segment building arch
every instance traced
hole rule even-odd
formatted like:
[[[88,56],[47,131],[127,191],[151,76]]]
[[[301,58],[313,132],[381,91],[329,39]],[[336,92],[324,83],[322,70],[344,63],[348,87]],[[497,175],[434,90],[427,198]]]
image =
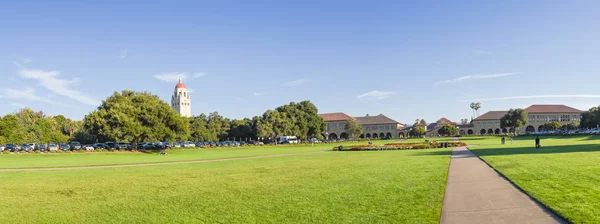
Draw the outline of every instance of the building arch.
[[[372,138],[378,138],[378,134],[376,133],[375,132],[372,136],[374,137]]]
[[[329,134],[328,140],[329,139],[337,139],[338,138],[337,134],[333,133]]]
[[[494,134],[494,130],[490,128],[490,129],[487,130],[487,133],[490,135]]]
[[[463,129],[459,131],[460,135],[465,135],[466,133],[464,129]]]
[[[403,132],[400,132],[398,137],[401,138],[405,138],[405,136]]]
[[[485,135],[486,134],[486,130],[485,129],[481,129],[480,132],[481,135]]]
[[[385,136],[385,134],[383,132],[379,134],[379,138],[384,138]]]
[[[392,138],[392,135],[389,131],[387,134],[386,132],[386,137],[391,138]]]
[[[544,130],[544,126],[542,125],[541,124],[538,128],[538,131],[541,132]]]
[[[530,125],[526,127],[525,132],[535,132],[535,127],[534,127]],[[543,128],[542,129],[543,131]]]
[[[340,134],[340,139],[348,139],[349,136],[348,135],[346,132],[344,132]]]
[[[496,128],[494,134],[498,135],[501,134],[501,129],[497,128],[497,130]]]
[[[323,138],[323,139],[327,139],[327,136],[325,134],[321,134]]]
[[[468,135],[473,135],[473,133],[474,135],[473,130],[469,129],[467,132]]]
[[[503,128],[502,131],[502,133],[506,134],[508,131],[506,128]]]
[[[362,134],[358,137],[361,138],[365,138],[365,136],[366,135]]]
[[[371,134],[367,133],[366,135],[367,136],[365,137],[370,139],[371,138]]]

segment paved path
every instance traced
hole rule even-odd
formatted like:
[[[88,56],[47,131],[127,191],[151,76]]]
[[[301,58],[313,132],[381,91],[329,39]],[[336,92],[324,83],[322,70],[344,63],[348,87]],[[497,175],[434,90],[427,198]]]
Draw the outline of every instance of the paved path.
[[[528,196],[519,190],[465,147],[454,149],[452,154],[443,205],[440,223],[444,224],[489,223],[508,223],[512,224],[521,223],[567,223],[554,214],[538,204]]]
[[[215,159],[207,160],[176,161],[170,162],[143,163],[137,164],[125,164],[109,165],[87,166],[60,167],[36,168],[10,168],[0,169],[0,172],[5,172],[28,171],[43,171],[66,170],[93,169],[111,168],[134,167],[150,166],[167,165],[185,164],[196,163],[204,163],[215,162],[228,161],[243,160],[263,158],[280,157],[300,155],[312,154],[328,152],[330,151],[315,151],[313,152],[307,152],[284,154],[277,154],[257,156],[253,156],[232,158]]]

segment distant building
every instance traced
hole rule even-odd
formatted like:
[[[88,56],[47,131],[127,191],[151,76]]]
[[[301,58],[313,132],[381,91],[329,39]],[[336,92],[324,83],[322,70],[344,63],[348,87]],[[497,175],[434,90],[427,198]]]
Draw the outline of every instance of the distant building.
[[[180,79],[178,84],[175,87],[175,89],[172,97],[171,104],[172,109],[174,110],[182,116],[185,117],[190,117],[192,116],[191,109],[191,100],[190,96],[186,87],[183,83],[181,79]]]
[[[363,127],[363,134],[358,137],[365,138],[375,138],[373,139],[381,138],[388,135],[390,138],[403,137],[401,130],[406,126],[382,114],[375,116],[353,117],[341,112],[338,113],[331,113],[319,114],[325,121],[327,125],[325,132],[322,133],[325,139],[346,139],[350,137],[348,133],[344,130],[348,121],[356,121]]]
[[[543,131],[543,125],[550,122],[557,121],[564,127],[571,122],[580,122],[581,118],[581,114],[583,111],[563,105],[531,105],[524,110],[528,112],[528,123],[518,131],[523,132]],[[466,131],[470,130],[479,135],[495,135],[509,133],[510,130],[500,128],[500,120],[508,111],[490,111],[472,120],[473,127]]]

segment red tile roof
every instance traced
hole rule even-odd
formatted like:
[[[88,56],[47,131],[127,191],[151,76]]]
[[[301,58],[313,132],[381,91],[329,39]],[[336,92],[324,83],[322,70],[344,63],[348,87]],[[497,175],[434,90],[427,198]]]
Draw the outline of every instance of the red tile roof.
[[[474,119],[475,120],[500,120],[503,116],[507,114],[507,111],[490,111]]]
[[[525,109],[528,113],[580,113],[583,112],[577,109],[573,108],[563,105],[532,105]]]
[[[400,124],[400,123],[382,114],[375,116],[356,117],[360,124],[364,125],[381,124]]]
[[[437,121],[435,122],[437,123],[441,123],[439,122],[446,123],[453,123],[448,119],[443,117],[441,118]]]
[[[352,120],[356,120],[356,119],[344,113],[338,112],[340,113],[329,113],[319,114],[326,122],[333,121],[343,121]]]

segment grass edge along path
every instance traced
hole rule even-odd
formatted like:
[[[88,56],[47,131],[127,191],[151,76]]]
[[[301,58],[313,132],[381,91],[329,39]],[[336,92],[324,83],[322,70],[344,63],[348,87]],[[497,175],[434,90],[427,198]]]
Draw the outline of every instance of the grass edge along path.
[[[535,149],[533,142],[534,137],[517,137],[514,144],[501,145],[497,143],[490,143],[469,149],[499,173],[507,178],[515,185],[533,198],[571,223],[595,223],[600,222],[600,204],[596,203],[600,200],[600,177],[596,174],[600,173],[600,167],[596,164],[600,163],[600,138],[596,136],[541,136],[542,142],[542,149]]]

